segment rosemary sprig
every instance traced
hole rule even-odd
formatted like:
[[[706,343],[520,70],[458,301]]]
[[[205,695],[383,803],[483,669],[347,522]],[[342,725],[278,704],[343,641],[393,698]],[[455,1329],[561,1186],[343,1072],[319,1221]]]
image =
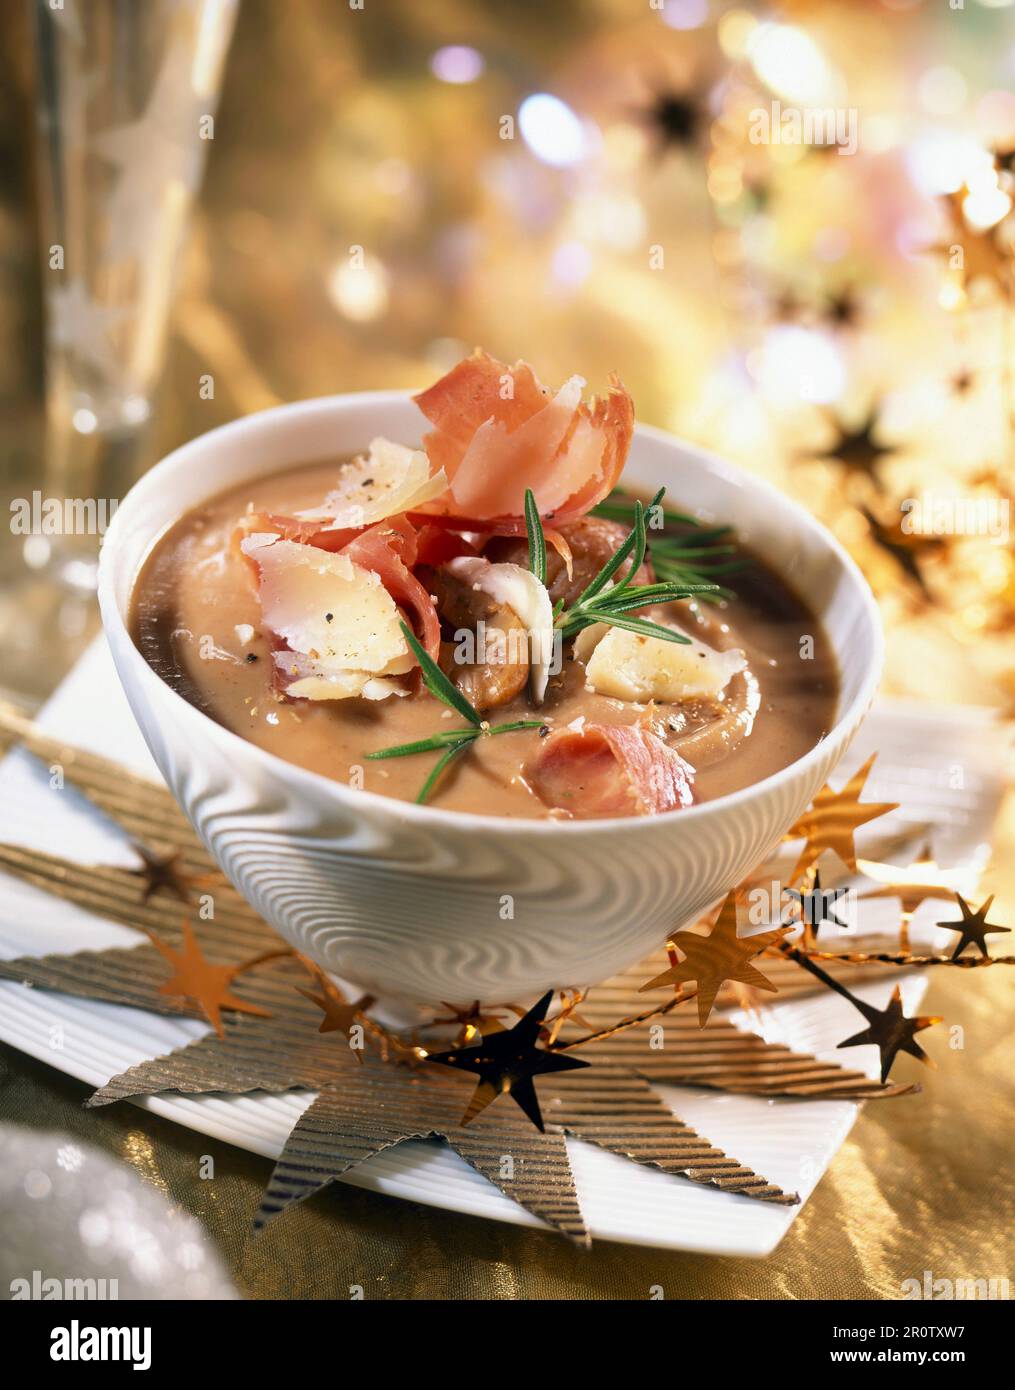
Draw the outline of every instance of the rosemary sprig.
[[[645,618],[628,616],[632,611],[651,604],[671,602],[697,594],[712,595],[718,587],[709,582],[687,582],[682,578],[665,578],[651,584],[634,584],[632,579],[643,563],[647,549],[647,533],[644,505],[636,499],[633,505],[633,528],[624,541],[567,610],[560,601],[554,608],[554,625],[565,641],[593,624],[602,622],[645,636],[655,637],[678,644],[688,644],[691,640],[684,635]],[[530,536],[530,557],[538,552],[540,542],[545,547],[540,519],[534,505],[530,508],[526,500],[526,518]],[[661,487],[649,506],[657,507],[666,491]],[[630,561],[624,575],[614,583],[614,577],[626,561]]]
[[[480,737],[493,736],[543,726],[539,720],[522,720],[494,726],[489,725],[466,697],[432,659],[406,624],[402,622],[401,629],[420,666],[424,684],[433,695],[468,720],[467,727],[442,731],[418,740],[365,754],[366,760],[380,760],[408,756],[430,751],[444,750],[415,798],[417,804],[425,803],[447,767]]]
[[[615,489],[605,500],[592,509],[592,514],[608,519],[630,522],[633,510],[633,503],[621,489]],[[664,516],[667,523],[681,524],[698,527],[701,523],[691,515],[667,511]],[[727,530],[731,528],[721,528]]]
[[[402,621],[400,625],[402,632],[421,668],[423,682],[431,694],[458,712],[477,728],[481,726],[483,721],[480,714],[428,654],[408,626]]]
[[[422,739],[376,751],[365,755],[368,760],[379,760],[409,756],[428,751],[435,751],[470,743],[479,737],[515,732],[523,729],[543,727],[541,721],[521,720],[499,725],[485,725],[479,728],[461,728],[442,731]]]
[[[425,804],[434,788],[447,767],[470,747],[472,739],[464,739],[451,745],[437,762],[427,777],[415,800],[417,804]]]
[[[529,551],[529,568],[538,580],[545,585],[547,570],[547,556],[545,538],[535,498],[531,489],[527,488],[525,492],[524,505]]]
[[[736,548],[725,541],[733,529],[728,525],[705,527],[695,518],[685,513],[663,510],[662,527],[652,533],[651,550],[654,569],[659,579],[670,583],[689,584],[712,583],[715,579],[741,571],[749,562],[741,558],[727,559],[736,552]],[[615,520],[633,522],[640,503],[616,489],[607,499],[593,510],[593,514]],[[701,593],[703,601],[716,601],[731,597],[732,590],[715,584],[712,589]],[[659,494],[651,506],[659,507]]]
[[[633,586],[625,588],[615,600],[613,590],[607,590],[582,605],[576,605],[560,614],[555,624],[565,640],[576,635],[585,628],[601,622],[626,630],[678,644],[688,644],[691,639],[676,631],[645,618],[627,616],[628,612],[652,604],[672,602],[697,595],[713,593],[716,587],[711,584],[686,584],[681,581],[647,586]]]

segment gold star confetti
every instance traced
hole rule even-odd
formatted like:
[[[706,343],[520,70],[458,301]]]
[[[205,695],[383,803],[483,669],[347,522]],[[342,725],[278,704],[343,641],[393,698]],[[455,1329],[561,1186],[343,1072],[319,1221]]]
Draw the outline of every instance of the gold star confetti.
[[[860,798],[877,754],[875,752],[837,793],[827,783],[817,794],[811,806],[786,833],[784,840],[805,838],[807,842],[792,875],[792,881],[796,882],[820,857],[825,850],[833,850],[852,872],[857,873],[857,866],[854,834],[859,827],[898,808],[898,803],[861,803]]]
[[[324,1014],[318,1032],[323,1033],[339,1031],[348,1038],[361,1015],[375,1002],[374,996],[365,993],[355,1002],[347,1001],[333,981],[322,971],[301,955],[300,960],[310,971],[319,986],[319,993],[302,986],[296,986],[298,992],[320,1008]]]
[[[455,1039],[454,1046],[460,1046],[473,1041],[476,1037],[503,1030],[505,1026],[503,1018],[493,1010],[487,1011],[483,1009],[481,1001],[477,999],[469,1007],[461,1007],[442,1001],[442,1007],[448,1011],[448,1016],[435,1017],[432,1021],[434,1025],[459,1025],[459,1031]],[[519,1010],[519,1015],[524,1014],[524,1010]]]
[[[673,90],[656,92],[646,107],[638,113],[654,134],[659,158],[671,150],[687,150],[696,144],[706,112],[703,101],[694,94]]]
[[[775,321],[792,323],[800,321],[806,314],[806,303],[792,287],[785,287],[772,297],[770,308],[771,316]]]
[[[978,280],[984,280],[994,285],[1001,294],[1007,297],[1012,293],[1012,246],[1010,234],[1004,231],[1004,222],[982,229],[972,228],[966,221],[962,208],[969,191],[966,187],[945,197],[952,225],[945,241],[929,248],[931,252],[945,256],[949,269],[959,272],[963,286],[968,286]]]
[[[160,987],[160,994],[185,996],[199,1006],[219,1036],[223,1036],[221,1009],[228,1009],[268,1018],[268,1012],[229,993],[229,987],[238,975],[269,959],[290,954],[289,949],[266,953],[239,965],[216,965],[208,961],[202,952],[188,920],[183,919],[183,949],[177,952],[151,931],[147,933],[156,949],[175,969],[174,975]]]
[[[968,395],[973,391],[977,383],[977,375],[971,368],[959,368],[949,379],[948,383],[951,393],[956,396],[961,397]]]
[[[741,939],[737,935],[736,894],[732,891],[724,901],[715,925],[706,937],[689,931],[679,932],[669,943],[682,952],[684,958],[642,986],[640,992],[659,987],[695,982],[700,1027],[705,1027],[720,988],[726,981],[737,982],[773,992],[778,990],[758,969],[749,963],[753,958],[782,939],[789,929],[783,928]]]
[[[556,1042],[562,1027],[570,1021],[588,1029],[594,1028],[578,1011],[587,994],[587,990],[564,990],[559,992],[560,1006],[558,1012],[550,1022],[542,1031],[543,1040],[551,1047]]]
[[[975,944],[983,957],[989,956],[985,939],[987,935],[1009,933],[1011,929],[1004,926],[988,924],[987,915],[994,900],[993,894],[974,912],[961,894],[955,891],[954,895],[962,913],[961,923],[950,920],[936,922],[938,926],[961,934],[951,959],[958,960],[967,946]]]
[[[822,310],[822,318],[833,327],[846,329],[858,326],[864,317],[865,311],[863,301],[854,287],[847,286],[829,296]]]

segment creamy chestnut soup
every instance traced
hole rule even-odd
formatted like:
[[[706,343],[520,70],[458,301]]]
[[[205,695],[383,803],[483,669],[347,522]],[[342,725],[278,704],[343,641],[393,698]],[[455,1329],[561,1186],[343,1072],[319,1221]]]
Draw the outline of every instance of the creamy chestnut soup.
[[[598,623],[557,644],[562,667],[549,675],[542,703],[535,703],[525,647],[525,624],[511,605],[511,586],[478,585],[475,576],[529,567],[525,530],[514,537],[431,527],[414,512],[402,531],[415,533],[409,569],[431,598],[440,624],[439,663],[491,725],[533,720],[542,727],[475,739],[438,780],[427,799],[443,809],[517,818],[640,814],[708,800],[757,782],[801,757],[825,735],[834,721],[837,681],[834,659],[821,627],[797,596],[745,549],[735,547],[744,567],[722,578],[733,594],[719,602],[690,599],[636,610],[667,628],[677,627],[694,641],[688,648]],[[188,701],[243,738],[307,770],[387,796],[413,801],[441,753],[437,750],[372,762],[367,755],[463,726],[466,721],[423,687],[413,658],[376,665],[351,694],[317,636],[300,643],[291,588],[268,594],[267,556],[315,557],[313,527],[323,525],[322,499],[333,493],[344,466],[329,460],[235,487],[182,518],[157,544],[136,584],[132,612],[133,639],[156,672]],[[548,598],[566,612],[631,531],[629,523],[587,512],[559,522],[546,511]],[[630,790],[645,768],[630,770],[624,729],[637,733],[636,763],[673,749],[688,775],[675,792],[663,769],[664,793],[644,797]],[[349,569],[334,568],[354,527],[330,531],[306,601],[313,605],[334,581],[337,606],[344,601]],[[317,634],[347,623],[346,612],[314,613]],[[373,506],[376,479],[361,468],[358,498]],[[423,629],[395,583],[398,616]],[[653,582],[651,527],[647,555],[635,580]],[[375,526],[380,539],[402,544],[387,520]],[[521,629],[522,648],[490,640]],[[483,631],[487,651],[462,640]],[[570,554],[571,579],[556,546]],[[693,500],[665,498],[667,509]]]

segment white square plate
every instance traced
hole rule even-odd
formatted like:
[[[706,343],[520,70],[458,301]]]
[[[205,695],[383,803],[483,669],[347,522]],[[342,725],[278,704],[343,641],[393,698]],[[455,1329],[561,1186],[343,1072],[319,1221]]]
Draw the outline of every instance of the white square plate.
[[[881,749],[864,799],[902,801],[903,809],[877,823],[875,833],[930,827],[939,862],[962,867],[955,885],[971,894],[989,851],[988,836],[1002,789],[999,735],[989,711],[883,703],[874,709],[839,771],[842,778],[874,750]],[[582,1207],[592,1237],[731,1256],[764,1256],[774,1249],[802,1208],[768,1205],[657,1172],[569,1138],[568,1149]],[[95,1087],[129,1067],[204,1035],[205,1025],[0,982],[0,1039]],[[683,1087],[659,1087],[668,1105],[701,1134],[769,1180],[807,1199],[850,1130],[860,1107],[853,1102],[772,1100]],[[0,763],[0,839],[92,862],[135,864],[127,839],[69,788],[54,794],[46,768],[19,750]],[[398,1197],[523,1225],[541,1225],[440,1142],[410,1141],[383,1152],[353,1170],[342,1181]],[[119,761],[153,778],[158,777],[118,685],[104,642],[100,638],[54,695],[39,719],[47,731]],[[0,958],[136,944],[141,936],[6,876],[0,876]],[[273,1160],[312,1094],[295,1092],[279,1095],[154,1096],[137,1103],[179,1123]],[[765,1007],[760,1021],[733,1014],[733,1022],[820,1057],[842,1061],[834,1046],[858,1027],[856,1011],[828,991]],[[856,987],[859,997],[884,1005],[899,976],[887,973],[883,981]],[[917,1005],[925,982],[912,972],[901,978],[907,1010]],[[849,1064],[877,1075],[877,1050],[863,1047],[850,1054]],[[867,826],[858,833],[861,853],[875,843]]]

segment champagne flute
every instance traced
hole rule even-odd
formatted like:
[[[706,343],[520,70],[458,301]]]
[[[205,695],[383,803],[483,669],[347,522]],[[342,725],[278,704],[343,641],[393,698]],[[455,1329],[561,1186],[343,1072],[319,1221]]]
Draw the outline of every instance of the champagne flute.
[[[34,0],[46,323],[46,454],[34,528],[26,543],[26,558],[63,584],[87,593],[94,588],[99,541],[120,497],[143,469],[146,432],[162,367],[177,269],[214,122],[222,72],[239,0]]]

